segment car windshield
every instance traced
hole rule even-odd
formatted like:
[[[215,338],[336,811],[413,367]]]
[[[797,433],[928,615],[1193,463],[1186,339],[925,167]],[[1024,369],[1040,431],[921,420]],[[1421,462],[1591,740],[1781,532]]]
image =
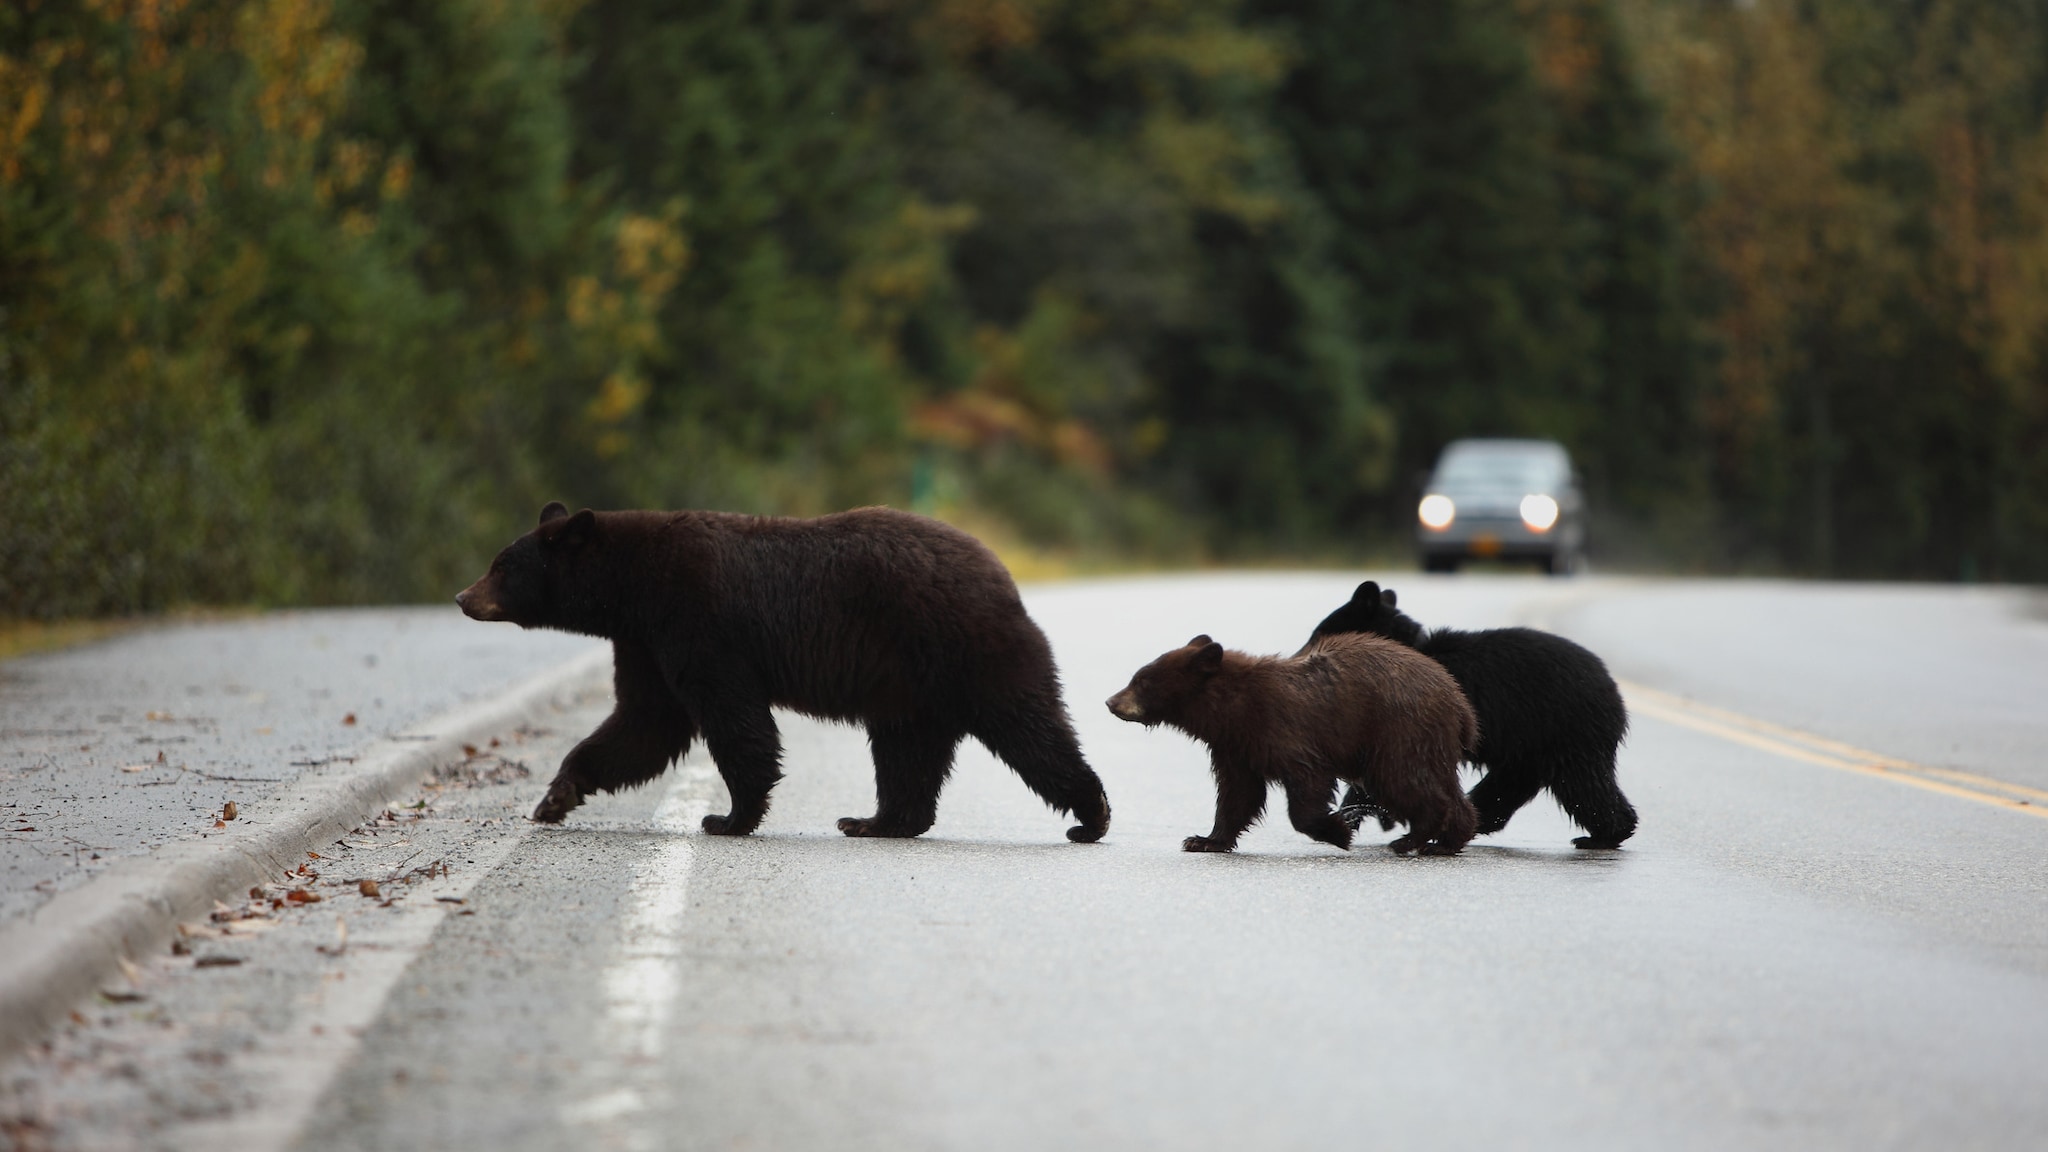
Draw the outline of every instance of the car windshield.
[[[1437,467],[1432,486],[1443,488],[1463,488],[1512,489],[1522,492],[1546,491],[1561,485],[1568,467],[1562,449],[1553,444],[1460,444],[1448,449]]]

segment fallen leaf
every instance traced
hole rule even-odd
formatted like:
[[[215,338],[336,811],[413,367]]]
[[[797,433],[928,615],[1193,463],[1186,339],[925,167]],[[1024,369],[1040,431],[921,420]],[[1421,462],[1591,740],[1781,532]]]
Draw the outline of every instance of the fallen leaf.
[[[255,730],[258,735],[273,735],[274,729],[270,727],[260,727]]]
[[[331,946],[317,946],[316,950],[331,956],[340,956],[346,951],[347,943],[347,926],[344,918],[337,916],[336,923],[336,934],[335,943]]]
[[[321,859],[322,857],[316,852],[308,851],[307,856],[312,859]]]
[[[173,719],[172,714],[167,711],[159,711],[154,710],[146,712],[146,719],[150,721],[168,721]]]
[[[344,717],[342,721],[343,726],[355,726],[357,723],[357,717],[353,712],[349,712]]]
[[[218,967],[237,966],[243,963],[242,958],[238,957],[214,954],[198,957],[195,961],[195,967],[205,968]]]
[[[146,762],[141,764],[127,765],[120,767],[120,772],[132,774],[150,770],[157,765]]]
[[[10,830],[14,832],[34,832],[38,830],[32,826],[23,826],[12,829]]]
[[[463,898],[448,896],[437,896],[435,899],[439,902],[455,904],[459,905],[466,903]]]
[[[472,758],[478,755],[478,750],[477,745],[466,743],[461,746],[465,756]]]
[[[231,821],[237,819],[238,815],[238,805],[233,801],[229,801],[224,804],[222,812],[222,819],[225,821]]]
[[[217,829],[224,829],[226,825],[224,820],[216,819],[213,824],[213,827]]]
[[[220,924],[244,921],[264,916],[264,911],[258,906],[246,905],[240,909],[231,908],[224,905],[218,905],[215,911],[211,914],[210,919],[213,923]]]
[[[141,973],[137,966],[126,957],[117,957],[117,962],[124,975],[131,985],[140,983]]]
[[[323,898],[319,895],[304,888],[295,888],[285,895],[286,900],[293,903],[307,903],[320,902]]]
[[[161,765],[166,763],[165,753],[160,749],[156,757],[156,763]]]
[[[358,889],[361,896],[368,898],[378,898],[380,894],[380,889],[377,881],[370,879],[363,879],[358,882]]]
[[[180,956],[190,955],[191,951],[191,947],[187,941],[181,938],[173,941],[171,945],[171,951],[173,955]]]
[[[108,1001],[118,1003],[129,1003],[141,1001],[147,999],[144,993],[130,989],[121,989],[108,988],[99,990],[99,996]]]

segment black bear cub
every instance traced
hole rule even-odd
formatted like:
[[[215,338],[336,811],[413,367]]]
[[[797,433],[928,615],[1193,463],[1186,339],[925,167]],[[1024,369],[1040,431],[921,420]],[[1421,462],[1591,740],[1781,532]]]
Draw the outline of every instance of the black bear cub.
[[[1368,580],[1357,588],[1352,599],[1323,620],[1312,633],[1309,648],[1342,634],[1372,634],[1407,644],[1441,664],[1460,685],[1478,717],[1481,738],[1469,761],[1488,771],[1469,795],[1479,815],[1479,834],[1496,833],[1541,790],[1548,788],[1568,816],[1588,833],[1573,842],[1584,849],[1618,848],[1635,830],[1638,816],[1614,779],[1616,751],[1627,731],[1627,712],[1618,688],[1599,656],[1563,637],[1523,627],[1470,632],[1439,628],[1425,634],[1418,623],[1397,609],[1397,594]],[[1375,792],[1354,787],[1344,798],[1342,810],[1352,827],[1369,815],[1390,826]]]
[[[931,519],[873,507],[807,520],[706,512],[576,512],[550,502],[535,529],[501,551],[485,576],[456,598],[467,616],[604,637],[614,648],[616,704],[613,714],[567,755],[533,819],[558,823],[590,793],[641,784],[659,775],[701,735],[727,786],[733,810],[702,821],[710,834],[747,835],[760,824],[782,771],[773,706],[866,726],[876,769],[877,811],[837,822],[848,836],[911,837],[929,829],[959,741],[972,734],[1009,765],[1051,808],[1079,819],[1068,838],[1092,843],[1106,832],[1111,813],[1100,781],[1084,759],[1066,711],[1049,643],[1027,614],[1006,568],[973,537]]]
[[[1337,780],[1368,788],[1388,812],[1411,830],[1388,845],[1402,854],[1454,855],[1474,836],[1476,817],[1458,782],[1458,761],[1477,740],[1475,715],[1444,669],[1401,645],[1374,637],[1338,636],[1314,643],[1292,658],[1256,657],[1229,650],[1203,635],[1145,665],[1107,704],[1113,714],[1131,723],[1172,725],[1208,745],[1218,793],[1212,832],[1186,838],[1182,848],[1192,852],[1229,852],[1264,809],[1270,781],[1283,785],[1291,823],[1299,832],[1341,848],[1350,848],[1355,828],[1329,809]]]

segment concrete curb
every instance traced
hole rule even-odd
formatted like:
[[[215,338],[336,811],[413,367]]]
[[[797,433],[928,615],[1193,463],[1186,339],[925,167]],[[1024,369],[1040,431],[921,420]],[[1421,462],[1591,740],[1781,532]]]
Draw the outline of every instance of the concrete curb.
[[[246,809],[227,831],[199,841],[182,841],[123,863],[0,929],[0,1060],[8,1059],[64,1017],[77,1001],[101,987],[118,970],[120,960],[161,947],[180,922],[208,914],[214,904],[298,866],[307,853],[333,843],[425,779],[438,766],[463,759],[463,744],[474,744],[573,705],[580,694],[602,688],[612,655],[606,648],[528,680],[495,697],[449,713],[368,746],[353,763],[337,763],[306,775]]]

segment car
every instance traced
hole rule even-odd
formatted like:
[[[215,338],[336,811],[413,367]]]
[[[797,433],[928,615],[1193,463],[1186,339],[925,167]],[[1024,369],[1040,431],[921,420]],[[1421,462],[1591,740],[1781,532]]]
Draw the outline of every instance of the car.
[[[1528,439],[1462,439],[1445,446],[1427,482],[1417,509],[1417,544],[1425,571],[1453,572],[1467,559],[1531,560],[1553,575],[1567,575],[1582,567],[1587,538],[1584,502],[1567,450],[1555,441]]]

